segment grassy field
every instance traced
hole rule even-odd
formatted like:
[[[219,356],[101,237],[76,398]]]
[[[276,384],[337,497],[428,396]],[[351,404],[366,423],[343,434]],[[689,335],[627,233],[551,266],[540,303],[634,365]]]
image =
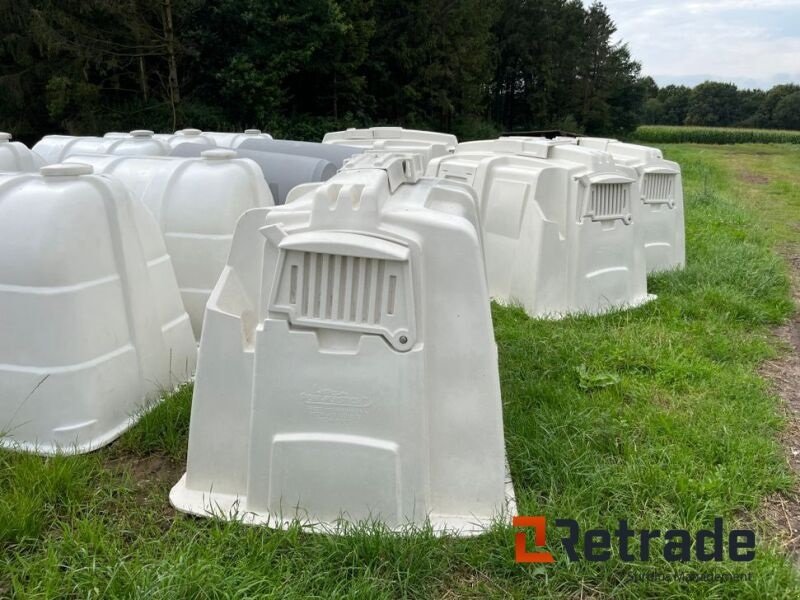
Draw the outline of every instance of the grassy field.
[[[679,126],[665,126],[645,125],[637,128],[634,134],[635,138],[645,143],[661,144],[670,143],[732,144],[753,143],[785,143],[800,144],[800,131],[719,127]]]
[[[800,598],[800,576],[761,514],[765,496],[795,486],[777,438],[784,425],[776,398],[756,372],[760,363],[781,353],[769,330],[786,319],[792,310],[786,264],[775,250],[797,242],[800,213],[800,146],[665,146],[668,157],[682,162],[686,189],[688,268],[683,272],[653,277],[649,287],[660,299],[635,311],[549,323],[530,320],[518,309],[494,307],[505,411],[507,446],[521,514],[576,519],[584,529],[612,527],[623,517],[635,528],[709,528],[715,516],[759,531],[757,558],[751,563],[666,563],[657,546],[649,563],[625,563],[615,556],[608,563],[570,562],[555,548],[557,563],[545,566],[514,564],[514,529],[500,525],[478,539],[437,539],[425,531],[405,538],[363,528],[346,537],[307,535],[296,529],[280,532],[182,516],[169,507],[167,492],[183,470],[191,393],[188,388],[174,395],[110,448],[87,456],[48,458],[0,452],[0,596],[94,598],[418,597],[619,598],[652,597],[697,598]],[[680,578],[709,575],[709,581],[687,582]],[[658,581],[639,581],[652,574]]]

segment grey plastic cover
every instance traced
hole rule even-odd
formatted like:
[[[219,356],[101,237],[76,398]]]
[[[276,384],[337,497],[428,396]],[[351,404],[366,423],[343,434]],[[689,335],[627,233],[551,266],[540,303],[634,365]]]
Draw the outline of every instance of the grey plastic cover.
[[[345,160],[357,154],[363,153],[366,149],[351,146],[287,140],[273,140],[261,138],[255,138],[243,141],[238,148],[243,149],[286,154],[307,156],[324,159],[334,164],[337,168],[341,168]]]
[[[296,186],[305,183],[326,181],[336,173],[337,169],[330,161],[312,157],[244,149],[240,147],[235,150],[238,157],[251,159],[258,164],[269,187],[276,204],[284,204],[289,191]],[[207,147],[196,144],[186,143],[177,145],[171,152],[172,156],[184,157],[199,156]]]

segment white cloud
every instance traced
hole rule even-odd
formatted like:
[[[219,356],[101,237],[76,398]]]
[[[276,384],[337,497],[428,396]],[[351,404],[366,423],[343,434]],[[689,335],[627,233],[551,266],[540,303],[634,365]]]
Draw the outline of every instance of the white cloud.
[[[732,81],[743,87],[770,87],[776,83],[792,81],[800,83],[800,0],[721,0],[711,1],[653,0],[645,2],[634,0],[605,0],[605,5],[618,27],[618,39],[628,44],[634,57],[642,63],[644,73],[652,76],[660,83],[685,83],[692,85],[705,79]]]

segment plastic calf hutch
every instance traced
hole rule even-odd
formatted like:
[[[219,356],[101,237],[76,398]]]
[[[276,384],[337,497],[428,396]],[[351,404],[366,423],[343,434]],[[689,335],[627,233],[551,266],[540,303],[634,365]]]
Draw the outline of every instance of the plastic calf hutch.
[[[68,161],[91,164],[96,173],[112,176],[122,182],[134,197],[142,201],[156,219],[165,239],[167,250],[173,262],[183,303],[190,317],[196,338],[200,339],[206,302],[226,262],[237,220],[248,209],[274,205],[272,195],[258,167],[250,160],[236,158],[236,152],[230,149],[207,149],[197,158],[143,157],[90,155],[72,157]]]
[[[212,132],[210,131],[202,132],[201,135],[213,141],[219,147],[238,148],[242,142],[252,139],[262,139],[271,140],[272,136],[268,133],[264,133],[259,129],[247,129],[243,132]]]
[[[661,150],[646,146],[619,142],[614,139],[581,137],[572,139],[580,146],[608,152],[616,162],[636,169],[639,178],[641,205],[639,222],[642,226],[646,260],[648,272],[653,272],[684,268],[685,264],[685,237],[683,191],[680,166],[675,162],[664,160]]]
[[[203,135],[202,131],[198,129],[184,129],[175,132],[174,134],[155,134],[153,137],[164,142],[173,148],[181,144],[195,144],[200,146],[204,149],[212,149],[217,147],[215,140],[211,137]]]
[[[644,253],[638,221],[640,206],[632,200],[639,194],[636,173],[633,169],[618,165],[605,153],[543,140],[532,141],[513,138],[459,144],[454,155],[433,160],[429,165],[427,174],[469,184],[477,191],[481,208],[481,220],[490,295],[505,303],[521,304],[531,317],[557,317],[576,312],[601,313],[613,309],[637,306],[652,298],[647,293]]]
[[[325,181],[334,175],[337,170],[333,164],[323,159],[294,155],[287,155],[269,152],[262,152],[240,148],[236,150],[237,157],[250,159],[258,165],[272,193],[275,204],[284,204],[288,194],[296,186],[307,183]],[[206,148],[193,144],[180,144],[173,149],[172,156],[199,156]]]
[[[315,530],[336,531],[336,523],[377,520],[396,530],[430,521],[434,529],[473,534],[513,510],[513,492],[506,476],[498,368],[479,236],[475,196],[465,185],[420,177],[419,156],[363,155],[326,183],[308,187],[305,194],[285,206],[248,212],[238,223],[229,261],[208,304],[191,415],[187,472],[170,493],[172,505],[185,512],[281,527],[296,519]]]
[[[244,150],[253,150],[265,152],[312,157],[325,160],[334,164],[337,169],[341,168],[346,160],[364,152],[364,148],[342,145],[325,144],[313,142],[264,139],[246,139],[238,146]]]
[[[341,131],[327,133],[323,139],[323,143],[330,144],[342,144],[366,149],[372,151],[409,153],[420,154],[424,168],[431,159],[452,153],[458,143],[456,136],[449,134],[427,131],[406,129],[399,127],[376,127],[367,129],[357,129],[353,128]]]
[[[170,147],[166,142],[154,138],[153,132],[148,130],[135,130],[125,137],[117,137],[113,135],[106,137],[86,137],[55,135],[48,135],[43,138],[33,147],[33,151],[40,155],[48,164],[54,164],[62,162],[70,156],[88,154],[101,154],[139,156],[167,156],[170,152]]]
[[[176,131],[174,134],[165,134],[157,133],[152,136],[155,139],[165,143],[172,148],[180,144],[186,143],[197,144],[202,146],[206,149],[214,148],[218,146],[213,138],[203,134],[202,130],[190,128]],[[104,134],[104,138],[111,138],[116,139],[133,137],[130,133],[120,132],[108,132]]]
[[[12,135],[5,132],[0,132],[0,172],[36,172],[41,167],[45,165],[43,159],[33,152],[23,144],[18,142],[12,142]]]
[[[43,454],[88,452],[112,441],[134,423],[149,404],[193,375],[197,350],[187,315],[182,306],[172,266],[155,221],[141,203],[132,199],[120,183],[108,178],[91,175],[91,166],[74,164],[46,166],[39,174],[0,175],[0,332],[0,446]]]

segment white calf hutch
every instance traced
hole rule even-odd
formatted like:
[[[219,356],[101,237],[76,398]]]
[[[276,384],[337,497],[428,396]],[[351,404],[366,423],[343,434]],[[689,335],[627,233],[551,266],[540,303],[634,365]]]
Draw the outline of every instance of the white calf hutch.
[[[602,138],[580,137],[576,140],[579,146],[609,152],[616,162],[636,169],[640,185],[640,197],[642,206],[639,220],[642,226],[646,260],[648,273],[683,268],[685,264],[685,234],[683,192],[680,166],[676,162],[665,160],[660,149],[646,146],[624,143],[611,139]]]
[[[506,476],[499,380],[474,193],[464,185],[420,177],[419,156],[363,155],[327,182],[307,185],[284,206],[247,212],[238,223],[228,263],[208,303],[192,407],[187,472],[170,493],[171,503],[184,512],[282,527],[296,519],[315,530],[334,530],[341,517],[350,522],[377,520],[394,529],[430,522],[436,531],[452,530],[464,535],[477,533],[513,509],[513,494]]]
[[[107,137],[52,135],[45,136],[33,147],[33,151],[40,155],[46,163],[51,164],[59,163],[74,155],[93,154],[106,154],[124,156],[167,156],[170,152],[170,146],[165,141],[154,138],[154,132],[147,130],[135,130],[123,137],[113,133]]]
[[[154,216],[163,234],[168,252],[173,262],[184,305],[191,318],[193,329],[198,340],[201,334],[205,304],[226,262],[237,220],[248,209],[274,205],[273,198],[258,166],[252,160],[236,158],[235,151],[228,149],[209,149],[196,158],[108,156],[91,155],[71,157],[70,161],[91,164],[97,173],[113,176],[125,185],[134,197],[142,201]]]
[[[153,137],[164,142],[170,146],[170,148],[174,148],[182,144],[195,144],[207,149],[211,149],[217,147],[217,143],[211,136],[203,135],[202,131],[198,129],[190,129],[177,130],[174,134],[155,134]]]
[[[374,127],[366,129],[357,129],[353,128],[342,131],[326,133],[323,139],[324,144],[339,144],[361,148],[375,152],[394,152],[418,154],[422,160],[423,168],[434,158],[452,153],[458,143],[455,135],[429,131],[406,129],[399,127]]]
[[[272,140],[272,135],[263,132],[259,129],[247,129],[242,132],[224,132],[204,131],[200,133],[201,136],[210,140],[220,147],[237,148],[245,141],[255,139],[261,139]]]
[[[328,161],[313,157],[247,150],[240,147],[235,150],[237,157],[250,159],[257,164],[272,194],[275,204],[284,204],[289,192],[297,186],[305,183],[325,181],[337,173],[336,167]],[[184,157],[193,156],[199,156],[205,151],[204,147],[193,144],[181,144],[174,148],[171,155]]]
[[[110,442],[137,421],[146,407],[193,375],[197,349],[188,317],[181,302],[171,262],[154,219],[139,201],[133,200],[121,184],[109,178],[93,175],[91,166],[74,164],[43,167],[41,174],[0,175],[0,332],[0,446],[43,454],[88,452]]]
[[[12,134],[0,131],[0,172],[35,172],[45,164],[44,160],[22,143],[12,141]]]
[[[556,317],[579,312],[597,313],[640,305],[648,300],[643,246],[638,222],[640,205],[632,200],[638,196],[638,182],[635,170],[616,164],[606,153],[549,141],[503,138],[493,140],[460,144],[453,155],[436,159],[429,164],[428,175],[467,183],[477,191],[481,208],[481,219],[490,295],[501,302],[521,304],[529,315],[536,317]]]

